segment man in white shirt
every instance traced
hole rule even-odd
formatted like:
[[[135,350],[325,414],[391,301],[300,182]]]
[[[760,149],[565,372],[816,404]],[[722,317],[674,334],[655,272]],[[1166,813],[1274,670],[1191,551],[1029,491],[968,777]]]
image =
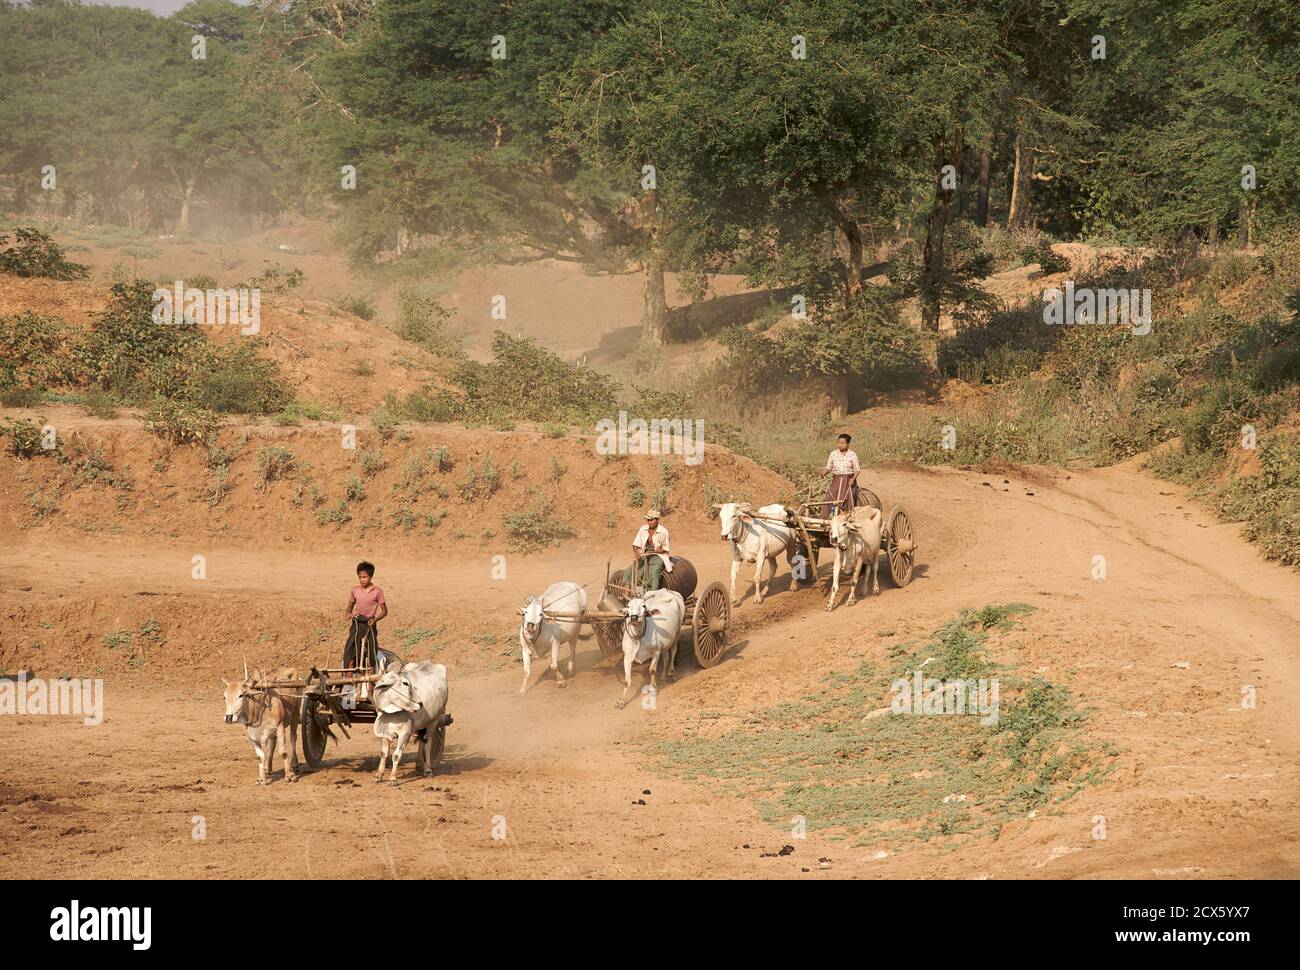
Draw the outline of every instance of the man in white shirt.
[[[646,591],[661,588],[663,572],[671,570],[669,535],[668,530],[659,524],[660,514],[659,509],[650,509],[645,516],[646,523],[640,527],[633,541],[633,551],[636,558],[624,573],[624,583],[630,587],[633,583],[635,569],[636,577]]]

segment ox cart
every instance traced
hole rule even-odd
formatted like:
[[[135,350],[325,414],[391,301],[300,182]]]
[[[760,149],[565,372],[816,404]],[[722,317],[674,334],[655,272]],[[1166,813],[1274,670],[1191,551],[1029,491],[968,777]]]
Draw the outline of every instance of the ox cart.
[[[379,648],[376,655],[368,640],[361,645],[360,665],[355,667],[325,668],[313,667],[303,680],[267,682],[258,687],[302,691],[298,714],[302,751],[306,762],[313,770],[322,764],[328,738],[339,740],[332,729],[337,728],[350,739],[349,729],[356,723],[372,724],[378,716],[373,697],[374,686],[390,663],[402,663],[402,658],[390,651]],[[444,714],[437,726],[425,729],[435,731],[433,749],[427,766],[430,770],[440,762],[445,748],[447,726],[454,722],[450,714]]]
[[[720,582],[712,582],[697,592],[698,577],[694,566],[685,558],[670,556],[672,569],[663,573],[662,588],[678,592],[683,598],[687,612],[683,630],[690,628],[696,658],[702,668],[712,667],[720,660],[726,644],[726,638],[731,616],[731,604],[725,588]],[[646,592],[635,570],[631,585],[623,581],[626,570],[610,571],[607,563],[605,580],[595,608],[580,613],[545,611],[545,615],[561,620],[576,620],[591,626],[602,654],[607,657],[621,657],[624,617],[621,611],[631,599]]]
[[[899,588],[906,586],[912,578],[917,548],[913,528],[907,509],[901,504],[893,504],[886,516],[880,498],[867,488],[858,485],[859,505],[868,505],[882,512],[882,535],[881,548],[887,560],[891,577]],[[830,533],[831,517],[840,510],[840,503],[828,503],[809,496],[795,509],[788,509],[785,516],[774,516],[752,511],[754,517],[787,525],[795,531],[804,550],[814,577],[820,548],[831,548]]]

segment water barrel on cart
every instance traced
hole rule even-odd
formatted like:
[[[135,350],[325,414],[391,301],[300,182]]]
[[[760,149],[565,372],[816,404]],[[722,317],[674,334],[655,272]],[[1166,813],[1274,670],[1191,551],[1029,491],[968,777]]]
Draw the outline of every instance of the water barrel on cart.
[[[692,564],[688,560],[675,556],[670,556],[672,571],[663,573],[662,587],[679,593],[685,600],[695,593],[698,581],[696,572]],[[627,566],[611,574],[620,585]]]
[[[693,595],[697,585],[697,576],[693,565],[687,560],[670,555],[673,570],[663,574],[663,587],[679,593],[685,600]],[[598,644],[603,654],[608,657],[621,656],[622,648],[623,621],[619,619],[612,621],[593,620],[592,625],[595,631]],[[614,584],[614,589],[607,589],[597,606],[598,611],[616,612],[626,605],[626,595],[622,587],[623,576],[626,571],[626,567],[610,574],[610,582]]]

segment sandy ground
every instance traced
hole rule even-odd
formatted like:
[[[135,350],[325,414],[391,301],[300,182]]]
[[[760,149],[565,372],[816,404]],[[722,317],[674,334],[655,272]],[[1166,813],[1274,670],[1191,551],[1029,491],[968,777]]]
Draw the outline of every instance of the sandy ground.
[[[474,661],[462,640],[485,623],[508,631],[521,596],[562,577],[598,583],[610,549],[577,548],[512,564],[507,580],[489,582],[486,560],[387,556],[382,576],[397,617],[435,617],[451,628],[451,727],[445,761],[433,779],[414,778],[409,756],[396,789],[370,782],[378,748],[364,725],[300,783],[256,787],[254,758],[240,728],[223,725],[218,673],[236,671],[245,650],[266,657],[287,639],[231,643],[201,624],[172,638],[188,668],[154,665],[108,678],[105,723],[91,728],[71,718],[0,717],[0,876],[115,878],[246,876],[474,877],[478,876],[931,877],[1293,877],[1300,873],[1300,716],[1300,575],[1264,563],[1236,532],[1186,501],[1181,492],[1124,466],[1102,471],[1008,475],[961,471],[871,470],[866,479],[887,500],[906,500],[922,546],[914,583],[827,615],[817,591],[790,592],[784,568],[770,600],[742,603],[724,662],[704,672],[688,662],[652,711],[613,708],[620,686],[590,639],[582,643],[577,677],[562,691],[546,673],[520,698],[521,671],[508,642]],[[870,843],[835,842],[813,831],[802,841],[761,821],[752,805],[704,785],[658,776],[647,767],[644,742],[676,735],[683,720],[705,708],[744,711],[812,690],[822,675],[880,652],[879,628],[921,636],[964,607],[1014,601],[1035,604],[1037,621],[1010,661],[1065,683],[1094,710],[1088,732],[1120,749],[1119,770],[1056,810],[1012,823],[999,838],[956,847],[940,837],[878,858]],[[108,537],[65,543],[31,539],[0,554],[3,596],[10,604],[126,600],[144,593],[179,601],[199,617],[209,607],[257,603],[285,611],[341,611],[352,553],[288,555],[272,548],[216,551],[200,594],[178,564],[189,563],[189,545],[142,547]],[[725,577],[726,546],[697,540],[678,550],[696,562],[704,580]],[[1093,556],[1106,556],[1107,579],[1091,579]],[[1258,689],[1258,707],[1242,709],[1242,686]],[[317,649],[304,629],[295,648],[298,657]],[[1090,837],[1098,815],[1108,819],[1105,841]]]

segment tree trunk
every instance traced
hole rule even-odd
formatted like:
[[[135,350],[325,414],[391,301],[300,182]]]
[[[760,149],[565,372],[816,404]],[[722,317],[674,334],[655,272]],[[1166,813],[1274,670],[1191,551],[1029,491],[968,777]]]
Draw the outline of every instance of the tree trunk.
[[[851,298],[861,292],[863,285],[862,277],[864,262],[864,249],[861,228],[857,221],[844,213],[836,203],[831,203],[832,217],[840,232],[836,247],[845,264],[847,296]]]
[[[1251,244],[1251,217],[1250,206],[1246,199],[1242,198],[1239,202],[1238,215],[1238,239],[1240,246],[1244,249],[1249,249]]]
[[[190,227],[190,217],[192,196],[194,187],[194,180],[190,179],[184,186],[183,195],[183,199],[180,211],[178,226],[178,234],[182,236],[188,236]]]
[[[826,382],[826,388],[829,404],[829,421],[839,421],[846,417],[849,409],[849,377],[845,374],[828,375]]]
[[[640,202],[640,221],[648,235],[647,252],[642,261],[645,277],[641,341],[647,345],[660,346],[666,343],[667,315],[665,276],[666,257],[660,245],[660,228],[657,211],[657,191],[653,188],[646,191]]]
[[[643,263],[645,273],[643,314],[641,324],[641,338],[644,343],[655,346],[666,344],[667,315],[664,260],[656,244]]]
[[[964,156],[962,165],[959,171],[959,201],[958,214],[960,219],[968,219],[969,215],[971,168],[969,153]]]
[[[944,240],[951,209],[952,193],[942,187],[942,170],[945,164],[949,164],[943,135],[936,137],[934,145],[936,170],[934,186],[934,205],[927,218],[921,281],[919,289],[925,356],[924,364],[926,379],[932,393],[937,392],[940,380],[938,353],[941,308],[941,289],[945,271],[944,262]],[[958,130],[951,163],[960,167],[962,151],[962,132]]]
[[[988,222],[990,179],[990,152],[987,148],[980,151],[979,164],[979,180],[976,213],[976,223],[981,227],[986,227]]]
[[[1015,144],[1015,161],[1010,204],[1007,223],[1009,229],[1022,227],[1027,221],[1031,195],[1031,186],[1033,167],[1033,152],[1024,145],[1023,134],[1017,133]]]
[[[1217,246],[1219,235],[1219,225],[1218,218],[1216,217],[1208,221],[1206,228],[1207,244],[1211,247]]]

